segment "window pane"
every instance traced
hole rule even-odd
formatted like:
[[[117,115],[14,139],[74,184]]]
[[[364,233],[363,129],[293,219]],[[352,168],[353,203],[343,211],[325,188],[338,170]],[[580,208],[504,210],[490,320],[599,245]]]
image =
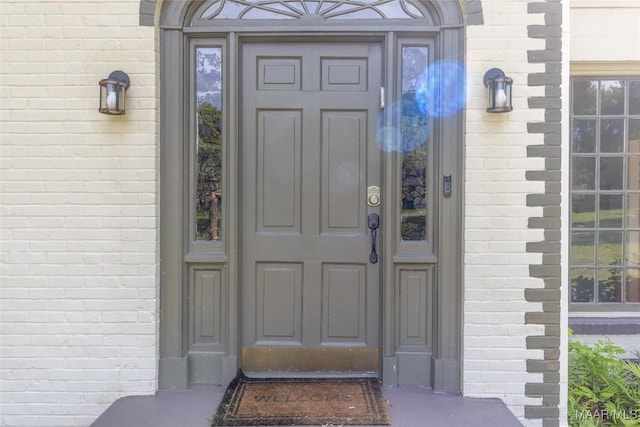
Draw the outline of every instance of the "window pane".
[[[596,148],[596,126],[597,122],[596,119],[574,119],[572,133],[572,149],[574,153],[594,153]]]
[[[344,5],[335,9],[329,14],[327,16],[328,19],[332,18],[341,19],[380,19],[380,14],[376,11],[372,9],[355,9],[349,5]],[[407,16],[405,15],[403,18]]]
[[[572,232],[571,255],[571,265],[593,265],[595,261],[595,232]]]
[[[222,213],[222,105],[221,101],[222,89],[222,53],[221,48],[197,48],[196,53],[196,76],[198,136],[196,154],[196,183],[195,196],[196,212],[196,240],[220,240]]]
[[[623,163],[623,157],[602,157],[600,160],[600,190],[623,190],[623,178],[624,174]]]
[[[600,194],[599,213],[599,227],[606,228],[623,228],[623,194]]]
[[[299,17],[298,15],[289,10],[284,6],[277,3],[272,3],[272,10],[265,10],[259,7],[250,8],[244,13],[242,13],[241,18],[244,19],[294,19],[294,17]]]
[[[628,231],[626,241],[626,264],[640,265],[640,231]]]
[[[621,293],[622,287],[622,269],[607,268],[605,269],[598,269],[598,302],[611,303],[617,303],[622,302],[622,297]]]
[[[402,181],[401,196],[401,241],[424,241],[427,237],[427,177],[429,126],[428,117],[419,106],[416,97],[416,88],[420,79],[424,79],[428,64],[428,47],[402,47],[402,91],[400,124],[402,144],[402,166],[401,177]]]
[[[601,129],[600,133],[601,137],[600,144],[600,151],[604,153],[621,152],[624,150],[624,119],[603,119],[601,122]]]
[[[575,81],[573,85],[573,115],[591,115],[596,114],[597,98],[597,93],[598,81]]]
[[[578,303],[585,303],[594,302],[594,269],[579,269],[571,269],[571,302]]]
[[[620,231],[599,231],[598,253],[597,262],[600,265],[620,265],[622,258],[622,241],[623,233]]]
[[[232,1],[225,1],[222,8],[220,12],[216,17],[222,19],[237,19],[245,8],[244,6],[239,4]]]
[[[629,119],[628,142],[628,152],[632,153],[636,153],[640,152],[640,120],[636,119]]]
[[[595,228],[595,195],[572,195],[572,216],[571,220],[573,228]]]
[[[631,80],[629,83],[629,114],[634,115],[640,115],[640,80]]]
[[[572,186],[573,190],[595,190],[595,157],[574,157],[572,164]]]
[[[629,194],[627,198],[626,214],[627,220],[627,228],[640,228],[640,193],[636,193],[634,194]]]
[[[640,156],[629,156],[628,159],[628,181],[627,185],[629,190],[635,191],[640,190]]]
[[[624,114],[624,81],[610,80],[612,81],[601,81],[601,94],[600,92],[601,100],[601,115],[620,115]]]
[[[640,269],[626,269],[626,301],[636,303],[640,302]]]

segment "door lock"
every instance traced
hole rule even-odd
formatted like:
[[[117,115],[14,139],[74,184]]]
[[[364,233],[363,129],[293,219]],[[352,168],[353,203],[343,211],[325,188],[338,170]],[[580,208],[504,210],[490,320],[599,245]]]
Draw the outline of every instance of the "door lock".
[[[367,190],[367,203],[369,207],[375,207],[379,206],[381,201],[380,192],[380,187],[376,186],[369,186]]]

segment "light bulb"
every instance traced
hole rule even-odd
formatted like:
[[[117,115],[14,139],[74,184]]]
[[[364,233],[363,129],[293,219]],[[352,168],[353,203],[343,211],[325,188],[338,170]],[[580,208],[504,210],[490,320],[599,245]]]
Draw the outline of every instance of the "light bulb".
[[[106,99],[106,105],[108,109],[115,109],[116,107],[116,94],[114,90],[110,90]]]
[[[504,89],[501,88],[496,91],[495,96],[495,107],[506,107],[507,97]]]

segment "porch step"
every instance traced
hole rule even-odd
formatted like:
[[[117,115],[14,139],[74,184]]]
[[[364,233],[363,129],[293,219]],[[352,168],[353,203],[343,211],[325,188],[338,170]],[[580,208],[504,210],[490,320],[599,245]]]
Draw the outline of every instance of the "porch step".
[[[390,413],[393,427],[451,427],[455,426],[476,427],[521,427],[522,425],[501,400],[469,398],[451,394],[439,393],[416,386],[384,387],[383,392],[390,405]],[[113,403],[90,427],[210,427],[210,421],[225,391],[225,387],[205,386],[193,386],[184,390],[161,391],[151,396],[130,396],[122,398]]]

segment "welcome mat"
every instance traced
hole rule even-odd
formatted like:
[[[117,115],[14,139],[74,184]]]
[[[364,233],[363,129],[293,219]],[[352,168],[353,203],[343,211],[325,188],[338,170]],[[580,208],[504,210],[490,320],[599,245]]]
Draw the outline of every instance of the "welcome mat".
[[[274,379],[249,378],[240,372],[229,386],[212,422],[212,426],[274,426],[319,425],[391,425],[382,393],[379,381],[374,378],[283,378]]]

